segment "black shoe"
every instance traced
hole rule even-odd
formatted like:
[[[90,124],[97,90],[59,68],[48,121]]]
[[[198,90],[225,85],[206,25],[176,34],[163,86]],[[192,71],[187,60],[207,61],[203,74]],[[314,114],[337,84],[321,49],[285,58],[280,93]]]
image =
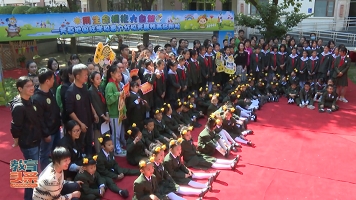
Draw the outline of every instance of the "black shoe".
[[[248,141],[247,144],[248,146],[252,146],[253,148],[254,144],[250,141]]]
[[[230,153],[230,149],[227,149],[224,156],[227,158],[229,157]]]
[[[236,148],[241,148],[243,147],[239,144],[238,143],[234,143],[233,146]]]
[[[119,192],[120,196],[122,196],[124,198],[128,198],[129,197],[129,193],[128,190],[124,189],[126,190],[120,190]]]
[[[221,171],[219,169],[218,172],[217,170],[213,176],[213,181],[217,181],[216,180],[219,175]]]
[[[211,187],[207,187],[209,188],[205,188],[199,195],[200,198],[198,199],[203,199],[203,197],[207,194]]]
[[[236,157],[233,161],[233,164],[231,168],[233,169],[231,170],[235,170],[237,166],[238,162],[238,160]]]
[[[212,185],[214,181],[214,177],[212,175],[208,180],[208,185],[209,191],[212,191]]]

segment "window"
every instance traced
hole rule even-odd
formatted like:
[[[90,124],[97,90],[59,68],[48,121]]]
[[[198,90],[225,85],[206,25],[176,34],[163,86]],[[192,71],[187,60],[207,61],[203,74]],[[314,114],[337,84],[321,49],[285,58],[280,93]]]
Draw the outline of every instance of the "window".
[[[226,0],[222,5],[222,10],[225,11],[231,11],[232,9],[232,0]]]
[[[315,0],[314,12],[314,16],[317,17],[334,17],[335,0]]]
[[[258,12],[257,11],[256,7],[251,4],[250,5],[250,15],[257,15]],[[269,3],[269,0],[260,0],[258,1],[260,4],[265,3]]]
[[[209,11],[214,10],[214,7],[213,9],[212,4],[207,2],[207,0],[192,0],[189,4],[189,10],[196,11]]]

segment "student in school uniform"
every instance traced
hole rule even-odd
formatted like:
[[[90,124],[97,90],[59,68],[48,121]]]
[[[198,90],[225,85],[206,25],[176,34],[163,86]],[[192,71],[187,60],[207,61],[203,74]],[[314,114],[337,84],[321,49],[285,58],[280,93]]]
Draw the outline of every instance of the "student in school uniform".
[[[40,121],[42,130],[42,138],[40,146],[39,158],[40,167],[42,171],[50,163],[49,159],[51,151],[57,144],[60,139],[60,127],[61,123],[60,116],[60,111],[53,93],[51,89],[53,87],[54,79],[53,71],[46,68],[41,68],[38,73],[40,85],[36,90],[32,98],[34,104],[37,109],[37,113],[41,116],[38,120]]]
[[[294,46],[291,50],[291,54],[287,57],[286,68],[286,75],[289,75],[298,68],[299,57],[297,53],[297,50]]]
[[[309,57],[308,64],[308,74],[311,78],[312,76],[312,81],[315,82],[317,78],[317,74],[319,67],[320,62],[319,61],[319,57],[317,56],[317,52],[318,51],[314,50],[311,52],[311,56]]]
[[[65,130],[66,132],[63,137],[59,142],[57,146],[65,147],[65,148],[69,150],[71,159],[71,163],[69,165],[68,169],[64,170],[64,176],[65,180],[73,180],[78,172],[80,172],[83,170],[81,161],[83,157],[83,154],[82,149],[83,145],[80,141],[79,139],[81,131],[80,126],[77,122],[73,120],[69,120],[66,124]]]
[[[192,113],[193,106],[194,105],[192,105],[188,102],[183,102],[182,111],[182,115],[184,118],[188,120],[188,118],[190,122],[189,124],[194,126],[195,127],[201,127],[202,125],[197,122],[197,120],[198,116],[194,115],[193,111]]]
[[[167,66],[169,68],[167,82],[167,96],[166,101],[167,101],[172,105],[174,104],[179,97],[179,94],[181,90],[182,89],[177,71],[177,62],[168,61]]]
[[[142,136],[144,139],[146,148],[149,150],[151,150],[154,146],[159,145],[167,145],[169,144],[169,140],[167,137],[167,140],[154,129],[155,125],[154,124],[154,120],[151,118],[149,118],[144,120],[144,128],[142,131]]]
[[[270,60],[269,63],[270,65],[268,73],[267,81],[271,81],[273,76],[277,73],[279,72],[277,72],[278,66],[278,62],[277,64],[278,60],[277,56],[278,54],[278,46],[273,46],[271,49],[270,54],[269,52],[270,56]],[[258,80],[257,78],[256,80]]]
[[[155,108],[156,107],[162,107],[162,105],[163,105],[166,93],[166,79],[164,71],[165,64],[163,60],[158,60],[156,63],[157,69],[155,70],[156,78],[155,82],[154,83],[154,96],[155,98],[153,99]]]
[[[286,93],[288,100],[288,104],[291,104],[296,103],[296,100],[299,96],[298,83],[296,81],[292,81],[290,86],[289,87],[286,92],[287,94]]]
[[[190,53],[191,57],[189,61],[189,72],[190,70],[189,76],[191,79],[191,84],[192,90],[191,88],[192,93],[193,91],[195,92],[200,88],[202,81],[202,79],[201,74],[202,74],[201,70],[198,59],[198,52],[195,50],[191,50]]]
[[[310,109],[315,109],[315,107],[313,105],[314,103],[312,91],[310,87],[310,83],[308,82],[307,81],[304,85],[304,87],[300,90],[299,97],[296,101],[297,105],[299,105],[299,107],[304,108],[306,106]]]
[[[170,104],[166,104],[162,106],[163,110],[163,119],[165,123],[165,125],[169,128],[167,129],[174,131],[172,132],[177,133],[179,132],[178,130],[181,125],[174,119],[172,115],[173,111],[171,106]]]
[[[191,123],[190,118],[185,118],[182,113],[183,108],[183,104],[179,99],[176,104],[172,106],[175,108],[172,114],[173,117],[179,124],[184,125],[189,125]]]
[[[256,45],[255,52],[251,54],[250,63],[250,70],[252,71],[253,75],[253,76],[256,80],[260,78],[262,78],[261,77],[263,70],[263,65],[264,67],[262,56],[260,53],[260,47]]]
[[[177,138],[177,135],[171,130],[166,126],[165,121],[164,121],[162,112],[164,111],[164,108],[160,108],[162,109],[157,109],[154,114],[154,118],[155,130],[167,140],[171,138]]]
[[[154,175],[156,176],[158,184],[160,194],[162,195],[166,195],[169,199],[174,200],[185,200],[185,199],[176,195],[177,192],[177,194],[188,195],[195,195],[201,197],[198,199],[202,199],[209,190],[206,188],[202,189],[198,189],[190,187],[185,186],[181,186],[176,183],[167,171],[163,165],[166,147],[165,145],[156,145],[152,150],[152,156],[150,159],[154,164]]]
[[[264,43],[261,48],[262,62],[264,65],[263,67],[262,65],[263,71],[263,73],[267,73],[269,72],[270,64],[270,48],[268,43]]]
[[[184,56],[183,55],[179,55],[177,59],[178,64],[177,67],[177,71],[176,69],[180,82],[181,89],[179,95],[179,99],[183,99],[184,95],[185,97],[187,92],[188,86],[188,76],[187,72],[188,72],[186,67],[185,64],[186,61]]]
[[[216,73],[215,57],[212,51],[213,51],[213,47],[211,45],[207,45],[209,46],[206,46],[206,52],[205,57],[207,60],[206,64],[208,73],[208,78],[207,82],[208,86],[208,90],[211,90],[212,84],[213,80],[214,81]]]
[[[331,54],[332,58],[330,70],[330,74],[329,78],[333,78],[334,70],[334,69],[336,58],[340,56],[339,53],[338,47],[335,47],[333,53]],[[334,89],[336,89],[335,87]]]
[[[149,59],[147,59],[144,64],[145,66],[144,70],[143,75],[142,83],[148,83],[152,85],[153,86],[156,80],[156,74],[154,73],[154,69],[153,62]],[[146,112],[146,117],[150,116],[147,113],[149,113],[150,110],[153,109],[154,105],[154,98],[153,100],[154,93],[153,91],[149,91],[149,92],[143,95],[143,99],[146,100],[148,107],[148,111]]]
[[[73,66],[73,75],[75,80],[69,87],[65,94],[66,113],[68,114],[70,118],[78,122],[82,130],[80,138],[81,142],[84,144],[85,152],[88,156],[92,154],[92,144],[93,140],[92,136],[93,134],[92,123],[95,122],[97,123],[99,120],[98,116],[94,109],[90,100],[90,95],[86,87],[83,87],[87,81],[88,77],[88,70],[86,65],[82,64],[77,64]]]
[[[322,96],[325,91],[327,86],[324,82],[324,79],[323,78],[319,78],[316,84],[315,85],[315,92],[314,101],[316,102],[320,102]]]
[[[239,156],[238,156],[234,159],[230,160],[222,159],[218,159],[214,157],[199,153],[197,153],[197,150],[194,144],[192,139],[191,132],[193,129],[193,127],[182,127],[181,131],[180,131],[183,139],[182,146],[182,152],[181,154],[183,157],[184,162],[187,167],[191,167],[199,169],[206,169],[210,168],[217,169],[230,169],[234,170],[236,167],[239,160]],[[216,173],[220,173],[219,171]]]
[[[206,87],[204,88],[203,87],[199,88],[197,99],[196,97],[195,99],[196,108],[199,112],[200,111],[205,115],[207,114],[207,110],[210,104],[208,100],[206,99],[206,95],[208,91],[208,88]]]
[[[247,68],[248,52],[244,51],[245,47],[243,43],[239,43],[238,45],[238,49],[237,50],[234,54],[234,59],[236,66],[236,75],[241,77],[244,81],[246,78]]]
[[[127,114],[128,113],[134,113],[127,116],[128,118],[128,123],[131,124],[135,123],[139,129],[143,128],[143,121],[145,118],[145,112],[148,106],[148,105],[144,99],[142,99],[141,95],[139,92],[139,84],[136,82],[132,81],[131,83],[130,81],[130,94],[126,99]]]
[[[105,122],[106,123],[110,123],[110,119],[103,90],[101,86],[102,79],[100,73],[95,71],[90,74],[91,87],[89,88],[89,92],[92,104],[95,110],[99,117],[99,122],[94,124],[94,144],[96,153],[100,152],[101,146],[99,142],[98,143],[98,138],[102,136],[101,129],[101,124]]]
[[[127,155],[126,157],[127,161],[130,165],[137,166],[140,160],[149,158],[150,152],[146,146],[146,142],[144,137],[143,137],[141,132],[136,126],[136,124],[132,124],[130,128],[127,131],[128,136],[127,143]]]
[[[185,166],[181,159],[181,154],[182,148],[181,144],[183,141],[182,137],[177,140],[171,140],[169,144],[169,153],[165,156],[163,164],[164,167],[176,183],[180,185],[188,185],[195,188],[204,189],[208,188],[210,191],[213,182],[215,179],[216,173],[194,173]],[[204,184],[191,180],[194,179],[208,179],[208,182]]]
[[[120,82],[122,78],[119,68],[115,65],[111,65],[107,71],[107,83],[105,89],[105,95],[106,103],[110,119],[110,124],[112,132],[112,135],[115,147],[115,153],[117,156],[124,157],[126,156],[126,151],[122,147],[126,145],[126,141],[124,137],[124,129],[121,117],[118,109],[119,101],[122,101],[120,96],[124,95],[124,91],[121,91],[122,87],[121,88]]]
[[[208,108],[207,115],[208,116],[209,116],[217,110],[218,110],[219,106],[218,105],[218,97],[217,99],[216,95],[213,95],[211,99],[211,101]]]
[[[277,74],[280,75],[285,75],[286,73],[286,67],[287,57],[286,46],[283,44],[281,44],[279,48],[279,51],[277,55]]]
[[[335,84],[337,88],[337,94],[339,94],[339,101],[346,103],[348,102],[345,97],[346,91],[348,84],[348,78],[347,73],[351,65],[351,60],[350,58],[346,56],[347,52],[347,50],[345,47],[341,47],[340,49],[339,47],[339,52],[340,56],[337,58],[336,58],[334,66],[333,78],[335,79]]]
[[[326,47],[324,47],[324,51],[319,54],[319,67],[317,73],[317,79],[323,78],[321,79],[326,80],[328,79],[326,78],[330,76],[330,70],[332,62],[332,57],[330,53],[329,54],[329,49],[326,45]]]
[[[208,59],[205,57],[206,51],[206,47],[204,46],[200,46],[198,50],[199,54],[199,55],[197,59],[201,73],[201,82],[198,88],[202,87],[206,85],[209,79],[208,63]],[[197,88],[196,93],[198,90]]]
[[[204,118],[204,115],[202,110],[199,110],[196,103],[195,92],[192,92],[191,94],[186,97],[188,98],[186,98],[188,103],[189,103],[194,107],[190,109],[192,110],[191,111],[192,115],[196,116],[198,120],[199,119]]]
[[[134,194],[132,199],[135,200],[140,200],[144,199],[157,200],[161,199],[164,200],[168,199],[165,195],[163,196],[160,195],[157,179],[155,175],[152,173],[154,173],[154,169],[153,167],[154,163],[147,159],[139,162],[140,175],[139,176],[134,182],[133,187]]]
[[[305,49],[302,54],[303,55],[300,59],[299,65],[298,68],[298,72],[299,84],[300,88],[303,88],[306,81],[307,80],[308,72],[309,67],[308,66],[309,62],[308,53]]]
[[[279,100],[279,90],[278,85],[279,85],[277,81],[272,81],[268,87],[267,86],[267,91],[268,101],[271,102],[278,102]]]
[[[137,169],[129,169],[120,167],[116,161],[115,160],[114,153],[114,149],[113,142],[111,137],[109,134],[105,135],[101,138],[98,138],[102,146],[102,148],[98,155],[97,162],[97,170],[101,176],[102,177],[103,177],[108,185],[109,186],[113,184],[116,186],[116,185],[113,180],[120,180],[124,178],[124,176],[136,176],[140,174],[139,170]],[[117,188],[113,187],[111,188],[109,187],[110,190],[121,195],[123,198],[127,198],[129,195],[128,191],[125,189],[121,189],[117,190]]]
[[[334,90],[333,86],[332,85],[328,85],[326,89],[326,93],[325,91],[323,95],[322,94],[321,100],[319,103],[318,108],[319,106],[319,112],[325,112],[325,110],[330,113],[333,112],[337,111],[339,108],[337,104],[336,105],[337,100],[337,96],[338,96]]]

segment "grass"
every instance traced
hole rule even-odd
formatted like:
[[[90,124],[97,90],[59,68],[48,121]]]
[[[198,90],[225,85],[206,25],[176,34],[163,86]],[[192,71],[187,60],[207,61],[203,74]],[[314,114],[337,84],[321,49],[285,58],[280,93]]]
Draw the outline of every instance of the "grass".
[[[200,26],[197,20],[188,20],[184,21],[180,21],[181,31],[192,30],[202,30],[199,26]],[[232,22],[228,20],[223,20],[221,29],[219,30],[233,30],[234,25],[233,22]],[[207,27],[203,29],[205,31],[214,31],[218,29],[217,20],[218,19],[214,19],[212,20],[208,20],[206,25],[213,24],[214,24],[217,26]]]
[[[12,38],[7,38],[7,33],[5,29],[7,27],[0,27],[0,36],[2,36],[6,38],[6,40],[13,41],[18,41],[20,37],[23,41],[24,40],[28,39],[29,40],[33,39],[33,37],[26,36],[29,34],[35,34],[41,32],[51,32],[52,28],[38,28],[34,27],[29,30],[25,29],[26,28],[21,27],[21,29],[20,33],[21,37],[16,36]],[[53,38],[53,36],[49,36],[49,38]]]

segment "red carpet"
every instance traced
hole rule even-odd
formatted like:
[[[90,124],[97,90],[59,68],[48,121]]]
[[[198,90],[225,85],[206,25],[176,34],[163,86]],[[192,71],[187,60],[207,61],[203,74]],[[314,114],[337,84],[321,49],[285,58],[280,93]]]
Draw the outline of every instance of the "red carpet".
[[[204,199],[235,199],[259,200],[264,199],[270,200],[285,199],[321,199],[325,200],[338,199],[353,199],[356,195],[356,147],[356,95],[352,95],[356,92],[356,85],[350,83],[347,97],[350,102],[346,104],[340,102],[340,111],[331,114],[319,113],[315,110],[302,109],[294,105],[288,105],[284,99],[277,103],[268,103],[258,112],[258,122],[249,124],[249,128],[253,129],[255,134],[247,137],[256,144],[256,148],[243,147],[239,154],[243,156],[236,171],[223,170],[214,186],[213,192],[208,193]],[[13,158],[18,159],[22,157],[19,149],[11,149],[12,140],[9,131],[11,116],[8,108],[0,108],[0,122],[0,138],[1,142],[0,147],[0,176],[4,178],[0,185],[4,189],[0,197],[18,199],[22,199],[22,190],[9,189],[9,167],[8,162]],[[127,188],[132,195],[132,187],[135,177],[125,177],[123,181],[117,183],[122,188]],[[104,199],[121,199],[118,195],[107,192]],[[124,159],[118,158],[119,165],[129,167]],[[196,141],[199,130],[195,130],[193,134]],[[187,199],[196,199],[196,197],[187,197]]]

